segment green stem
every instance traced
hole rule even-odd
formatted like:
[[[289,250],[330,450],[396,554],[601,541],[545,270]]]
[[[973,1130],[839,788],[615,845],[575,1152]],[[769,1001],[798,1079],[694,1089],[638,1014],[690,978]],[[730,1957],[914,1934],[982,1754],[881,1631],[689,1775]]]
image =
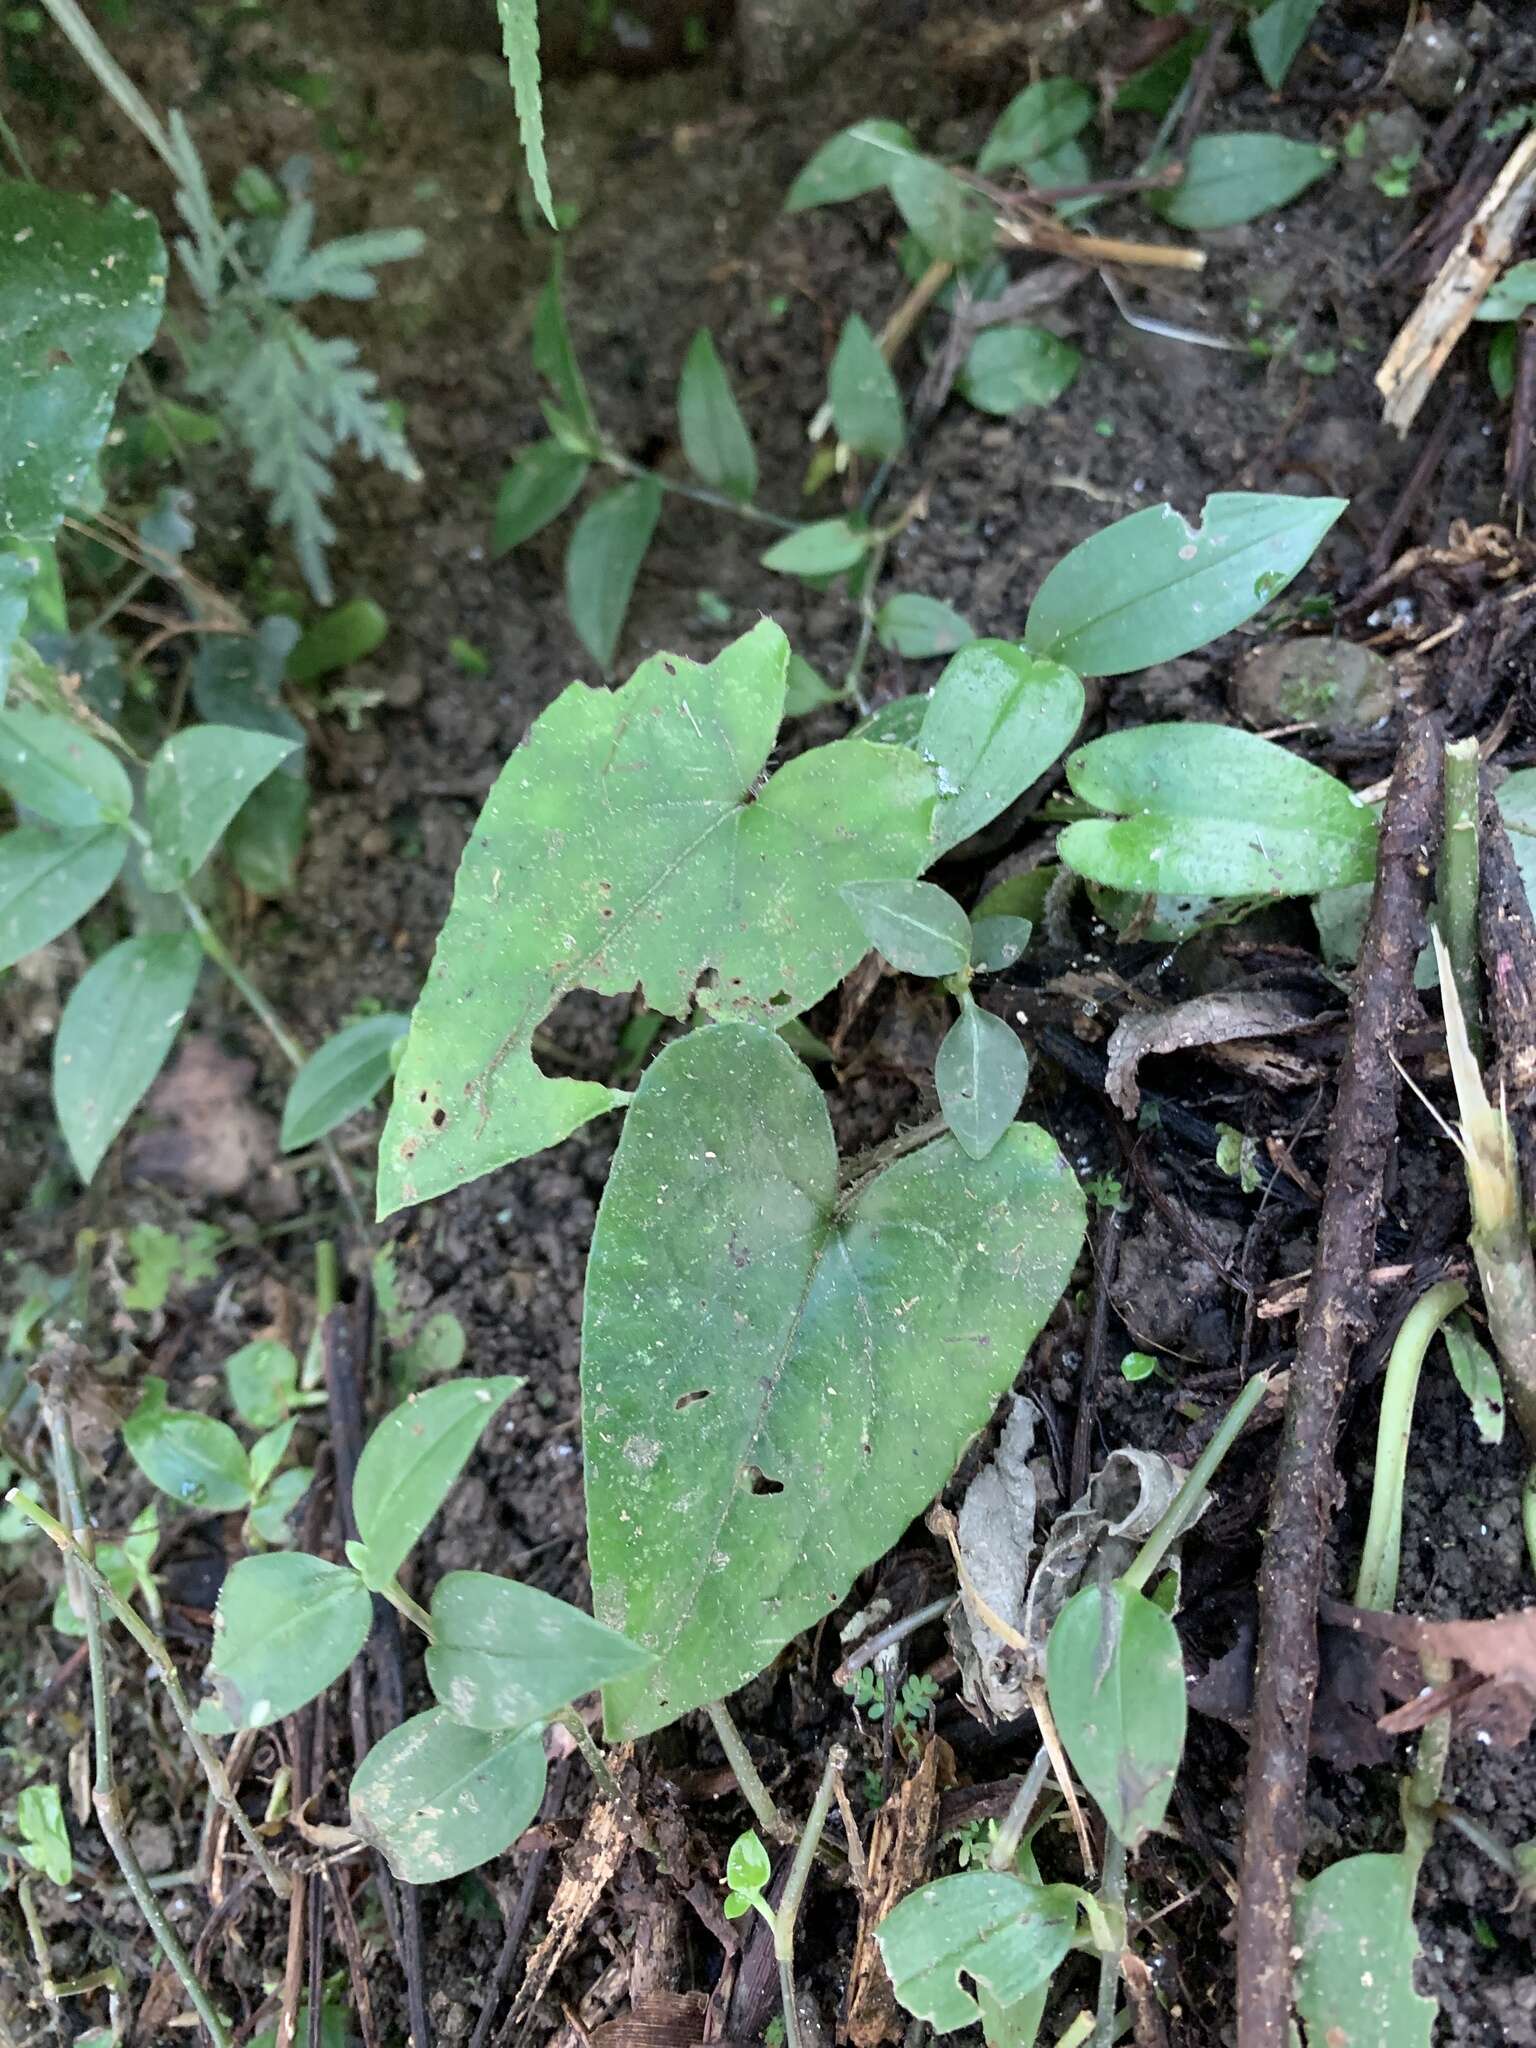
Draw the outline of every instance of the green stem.
[[[1115,2037],[1115,2021],[1120,1975],[1120,1957],[1117,1951],[1102,1955],[1096,2015],[1092,2037],[1092,2048],[1109,2048]],[[1112,1831],[1106,1830],[1104,1865],[1099,1894],[1101,1904],[1110,1909],[1111,1925],[1118,1924],[1124,1910],[1127,1853],[1124,1841]]]
[[[1497,1869],[1513,1883],[1519,1884],[1523,1881],[1520,1868],[1506,1844],[1470,1815],[1442,1801],[1435,1808],[1433,1818],[1450,1825],[1492,1862]]]
[[[1473,1056],[1481,1064],[1482,1048],[1478,947],[1480,754],[1476,737],[1447,744],[1444,757],[1444,792],[1445,826],[1440,852],[1436,890],[1441,934],[1448,952]]]
[[[1268,1389],[1269,1376],[1262,1372],[1248,1379],[1229,1412],[1189,1472],[1179,1490],[1119,1582],[1132,1591],[1141,1592],[1198,1509],[1202,1496],[1240,1433]]]
[[[995,1873],[1011,1873],[1029,1820],[1050,1768],[1050,1756],[1043,1744],[1016,1791],[987,1859],[988,1868]]]
[[[1412,1772],[1401,1786],[1401,1808],[1404,1831],[1404,1857],[1408,1872],[1410,1897],[1417,1885],[1421,1867],[1432,1842],[1439,1803],[1442,1797],[1451,1737],[1451,1713],[1445,1709],[1434,1716],[1423,1728]],[[1442,1685],[1451,1677],[1450,1661],[1425,1654],[1422,1660],[1426,1684]]]
[[[1094,2015],[1085,2008],[1079,2013],[1058,2038],[1054,2048],[1082,2048],[1094,2029]]]
[[[707,1704],[706,1710],[726,1758],[742,1792],[760,1827],[773,1839],[786,1846],[793,1846],[798,1838],[794,1827],[781,1812],[761,1777],[723,1700]]]
[[[603,1751],[592,1736],[579,1712],[572,1706],[555,1717],[573,1738],[604,1798],[614,1808],[626,1832],[637,1847],[654,1857],[664,1874],[673,1875],[672,1866],[643,1817],[636,1811]]]
[[[1466,1289],[1457,1281],[1444,1281],[1427,1290],[1406,1316],[1393,1345],[1383,1382],[1369,1518],[1355,1589],[1355,1606],[1388,1613],[1394,1607],[1399,1570],[1404,1484],[1417,1388],[1427,1348],[1443,1322],[1466,1301]]]
[[[841,1744],[831,1745],[806,1826],[797,1845],[786,1884],[772,1924],[785,2027],[786,2048],[801,2048],[802,2034],[794,1969],[794,1954],[796,1925],[807,1882],[834,1798],[836,1786],[847,1761],[847,1752]]]
[[[862,676],[873,633],[877,608],[876,599],[891,536],[883,533],[866,556],[859,603],[860,627],[852,659],[844,683],[844,694],[851,698],[861,715],[868,716],[869,706],[862,687]]]
[[[686,483],[631,461],[616,450],[603,447],[599,459],[608,467],[629,478],[652,481],[665,492],[735,515],[749,522],[770,527],[781,532],[797,531],[801,522],[785,518],[705,487]]]
[[[400,1585],[393,1577],[388,1584],[378,1588],[382,1595],[398,1612],[412,1623],[425,1637],[429,1645],[435,1643],[435,1634],[430,1615]]]

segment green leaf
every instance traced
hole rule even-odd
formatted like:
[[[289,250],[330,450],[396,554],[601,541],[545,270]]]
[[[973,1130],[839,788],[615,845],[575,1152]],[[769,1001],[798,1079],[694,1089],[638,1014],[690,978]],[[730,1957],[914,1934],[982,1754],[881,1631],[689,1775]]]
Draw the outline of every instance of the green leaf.
[[[900,214],[933,259],[961,266],[980,261],[989,254],[995,238],[994,207],[938,163],[916,154],[903,157],[893,167],[887,183]]]
[[[37,558],[35,554],[22,554],[0,546],[0,706],[5,702],[9,679],[12,650],[26,623],[32,591],[37,573]]]
[[[1506,1405],[1498,1366],[1477,1337],[1469,1318],[1459,1313],[1443,1326],[1442,1333],[1456,1380],[1468,1400],[1479,1436],[1486,1443],[1498,1445],[1503,1439],[1506,1417]]]
[[[1119,814],[1116,822],[1097,820],[1069,824],[1058,838],[1058,852],[1065,863],[1094,882],[1139,893],[1224,897],[1301,895],[1371,879],[1378,828],[1372,810],[1337,779],[1272,741],[1233,727],[1169,722],[1115,732],[1072,753],[1065,766],[1074,793],[1098,810]]]
[[[492,538],[492,558],[502,556],[546,527],[563,513],[578,493],[591,467],[587,457],[573,453],[552,438],[535,443],[523,452],[504,478],[497,497]]]
[[[352,1779],[350,1795],[352,1829],[382,1852],[397,1880],[414,1885],[444,1881],[478,1866],[507,1849],[535,1818],[544,1792],[546,1769],[541,1731],[534,1727],[515,1734],[489,1733],[465,1727],[441,1708],[415,1716],[383,1737],[368,1754]]]
[[[296,1426],[296,1418],[288,1417],[263,1433],[252,1443],[249,1454],[252,1495],[258,1497],[264,1493],[286,1454]]]
[[[253,894],[265,897],[281,896],[292,889],[309,813],[310,791],[307,782],[281,769],[256,786],[225,830],[225,849],[242,885]]]
[[[224,1373],[231,1402],[241,1421],[253,1429],[268,1430],[286,1417],[298,1383],[298,1362],[288,1346],[274,1339],[259,1339],[242,1347],[225,1361]]]
[[[186,932],[146,936],[120,942],[94,963],[76,985],[66,1003],[54,1041],[52,1071],[54,1106],[69,1152],[82,1181],[89,1182],[106,1153],[162,1067],[191,1002],[203,956],[197,937]]]
[[[383,1012],[346,1025],[319,1048],[296,1074],[285,1101],[280,1136],[281,1149],[286,1152],[302,1149],[329,1133],[373,1100],[391,1076],[395,1046],[409,1028],[409,1018],[399,1013]]]
[[[1038,924],[1044,917],[1047,899],[1052,886],[1062,873],[1058,865],[1049,864],[1007,878],[986,893],[972,910],[973,931],[995,918],[1019,919]]]
[[[272,1553],[240,1560],[227,1573],[216,1607],[213,1651],[206,1674],[218,1704],[236,1729],[271,1725],[315,1698],[345,1671],[364,1644],[372,1623],[372,1598],[356,1572],[304,1553]]]
[[[123,1424],[123,1441],[135,1463],[154,1485],[180,1504],[222,1513],[247,1505],[252,1493],[247,1455],[234,1431],[213,1417],[166,1406],[166,1381],[158,1376],[149,1376],[138,1404]]]
[[[414,1392],[423,1380],[440,1377],[456,1370],[463,1361],[466,1348],[465,1334],[459,1318],[450,1311],[441,1311],[427,1319],[416,1336],[396,1352],[393,1364],[394,1377],[403,1392]]]
[[[1031,164],[1033,160],[1046,157],[1079,134],[1093,118],[1096,103],[1090,90],[1067,77],[1043,79],[1021,91],[1007,106],[993,128],[977,160],[977,172],[989,177],[999,170]]]
[[[1290,203],[1333,166],[1332,151],[1271,133],[1235,133],[1199,136],[1187,152],[1185,177],[1171,192],[1149,194],[1148,204],[1170,224],[1190,231],[1210,231],[1243,223]]]
[[[1187,1711],[1184,1667],[1177,1633],[1167,1615],[1147,1597],[1117,1585],[1084,1587],[1069,1600],[1053,1624],[1047,1645],[1047,1688],[1050,1707],[1070,1763],[1114,1832],[1133,1850],[1145,1834],[1160,1825],[1170,1799],[1183,1748]]]
[[[661,1659],[653,1671],[604,1688],[609,1735],[635,1738],[747,1682],[796,1634],[825,1617],[946,1481],[1060,1296],[1082,1240],[1083,1196],[1047,1134],[1021,1124],[979,1165],[944,1138],[894,1164],[840,1202],[836,1149],[824,1100],[811,1074],[773,1031],[730,1023],[690,1034],[660,1052],[636,1092],[600,1209],[586,1284],[582,1374],[589,1541],[595,1614]]]
[[[525,163],[538,205],[550,227],[559,231],[545,156],[536,0],[496,0]]]
[[[1046,1984],[1071,1947],[1077,1931],[1080,1893],[1070,1884],[1043,1886],[1006,1873],[977,1870],[939,1879],[907,1895],[880,1921],[876,1937],[897,1998],[904,2008],[943,2035],[977,2023],[982,2016],[975,1999],[961,1984],[962,1975],[986,1990],[1000,2007],[1012,2006]]]
[[[829,396],[838,439],[857,453],[883,459],[894,457],[901,450],[906,432],[905,414],[899,387],[871,331],[856,312],[846,319],[829,372]]]
[[[876,118],[856,124],[840,132],[819,148],[797,176],[784,202],[784,212],[793,214],[817,206],[845,201],[885,187],[898,160],[916,154],[916,146],[906,128],[894,121]]]
[[[1513,321],[1536,301],[1536,260],[1528,260],[1512,266],[1496,280],[1479,304],[1473,318],[1478,321]]]
[[[1511,847],[1529,904],[1536,906],[1536,769],[1522,769],[1510,774],[1495,793],[1501,818],[1510,837]]]
[[[1029,611],[1024,640],[1031,650],[1067,663],[1081,675],[1111,676],[1171,660],[1213,640],[1252,617],[1295,578],[1346,507],[1347,500],[1219,492],[1207,499],[1199,526],[1191,527],[1171,505],[1153,506],[1117,522],[1071,550],[1047,576]]]
[[[287,656],[287,676],[296,683],[306,686],[373,653],[389,633],[389,616],[377,602],[367,597],[351,600],[328,611],[307,628]]]
[[[786,691],[783,715],[786,719],[805,715],[827,704],[841,701],[843,693],[832,688],[812,665],[791,652],[786,677]]]
[[[677,656],[654,656],[617,692],[573,685],[541,717],[503,772],[468,842],[451,913],[411,1026],[379,1155],[382,1214],[552,1144],[622,1098],[594,1081],[546,1078],[532,1060],[532,1033],[570,988],[626,994],[643,982],[650,1008],[682,1017],[697,993],[705,1008],[774,1019],[802,1013],[854,965],[867,948],[862,929],[836,891],[843,880],[912,877],[929,861],[933,773],[911,753],[846,739],[801,755],[757,787],[781,723],[788,649],[778,628],[766,620],[704,667]]]
[[[969,962],[971,937],[967,914],[944,890],[919,880],[884,883],[847,883],[839,891],[854,912],[871,944],[877,947],[891,965],[904,972],[937,977],[961,972]]]
[[[535,370],[551,386],[578,437],[590,446],[597,438],[597,424],[573,348],[563,306],[563,250],[557,242],[552,253],[550,276],[536,303],[532,327],[532,353]]]
[[[620,485],[591,504],[577,522],[565,558],[565,592],[569,616],[580,638],[605,672],[611,666],[638,573],[651,541],[659,516],[663,492],[653,479],[645,478]]]
[[[254,1533],[271,1546],[280,1546],[292,1540],[290,1518],[311,1488],[314,1478],[313,1468],[293,1467],[280,1473],[271,1481],[262,1498],[250,1509],[248,1519]]]
[[[748,1830],[735,1838],[728,1853],[726,1880],[731,1890],[749,1897],[766,1891],[772,1876],[771,1860],[763,1843],[754,1831]]]
[[[905,657],[919,659],[952,654],[976,638],[965,617],[941,601],[914,593],[900,593],[887,600],[875,614],[875,631],[883,646]]]
[[[1029,325],[988,327],[975,337],[956,380],[956,388],[967,401],[984,412],[1004,416],[1051,403],[1069,387],[1077,375],[1081,360],[1078,349],[1042,328]]]
[[[321,2010],[320,2048],[349,2048],[351,2037],[348,2032],[345,2007],[323,2002]],[[307,1999],[300,1999],[291,2038],[292,2048],[298,2048],[309,2041],[309,2007]],[[275,2024],[254,2037],[249,2044],[249,2048],[277,2048],[278,2028]],[[104,2037],[103,2048],[115,2048],[108,2037]],[[75,2048],[83,2048],[78,2041]]]
[[[1518,330],[1516,322],[1508,322],[1497,327],[1489,343],[1487,358],[1487,368],[1490,384],[1497,398],[1506,403],[1512,397],[1516,373],[1516,349]]]
[[[1280,90],[1315,18],[1321,10],[1324,0],[1273,0],[1249,22],[1248,33],[1250,45],[1262,76],[1272,92]]]
[[[738,406],[709,329],[701,328],[692,339],[681,373],[677,402],[681,441],[689,464],[702,482],[744,504],[752,501],[759,477],[751,436]]]
[[[936,851],[945,852],[986,826],[1054,764],[1081,723],[1084,701],[1081,680],[1072,670],[1001,640],[981,640],[968,645],[946,665],[928,701],[915,747],[936,769],[942,798],[935,812],[933,834]]]
[[[0,836],[0,968],[8,967],[68,929],[109,889],[122,867],[130,842],[126,833],[111,827],[60,832],[38,827],[25,827]]]
[[[166,256],[152,214],[117,195],[101,205],[39,184],[0,179],[0,245],[6,253],[0,280],[0,446],[6,450],[5,486],[0,496],[0,535],[35,540],[52,535],[66,511],[90,493],[95,459],[110,425],[116,395],[128,363],[150,344],[159,325],[164,293]]]
[[[982,919],[972,915],[972,965],[976,971],[990,973],[1002,971],[1016,962],[1023,954],[1033,929],[1032,920],[1011,915],[993,915]]]
[[[377,1425],[361,1454],[353,1480],[353,1509],[366,1562],[353,1560],[377,1588],[388,1583],[446,1498],[494,1413],[523,1382],[519,1377],[499,1376],[485,1379],[467,1378],[441,1384],[401,1403]]]
[[[763,565],[778,572],[808,578],[829,577],[853,567],[862,560],[873,542],[869,530],[855,527],[846,519],[832,518],[800,527],[770,548],[761,558]]]
[[[300,640],[296,623],[282,614],[263,619],[254,635],[208,635],[202,639],[193,661],[192,698],[200,717],[208,723],[269,734],[295,741],[296,751],[287,762],[291,778],[301,778],[305,729],[283,700],[282,685],[290,657]]]
[[[151,889],[167,892],[185,884],[198,871],[247,797],[294,749],[293,740],[223,725],[198,725],[165,741],[152,761],[146,779],[146,816],[154,848],[143,861],[145,879]]]
[[[72,1848],[58,1789],[49,1782],[24,1786],[17,1798],[17,1826],[21,1839],[21,1853],[27,1863],[61,1887],[70,1884],[74,1874]]]
[[[960,1015],[944,1037],[935,1061],[934,1077],[942,1112],[958,1143],[972,1159],[986,1159],[1011,1124],[1022,1101],[1029,1077],[1029,1059],[1015,1032],[1003,1020],[982,1009],[968,995],[962,998]]]
[[[515,1731],[547,1719],[598,1686],[649,1667],[653,1657],[577,1609],[528,1585],[478,1572],[455,1571],[438,1581],[431,1607],[435,1641],[426,1653],[427,1674],[435,1697],[459,1721],[475,1729]]]
[[[1300,1950],[1295,1982],[1296,2005],[1306,2029],[1308,2048],[1428,2048],[1438,2007],[1414,1989],[1414,1969],[1420,1953],[1412,1917],[1414,1873],[1402,1854],[1364,1854],[1341,1859],[1298,1888],[1293,1939]]]
[[[117,758],[71,719],[26,708],[0,712],[0,784],[18,807],[49,823],[74,830],[126,823],[132,812],[132,793],[126,773]]]
[[[915,749],[931,702],[932,691],[924,691],[887,701],[855,727],[852,737],[883,745]]]

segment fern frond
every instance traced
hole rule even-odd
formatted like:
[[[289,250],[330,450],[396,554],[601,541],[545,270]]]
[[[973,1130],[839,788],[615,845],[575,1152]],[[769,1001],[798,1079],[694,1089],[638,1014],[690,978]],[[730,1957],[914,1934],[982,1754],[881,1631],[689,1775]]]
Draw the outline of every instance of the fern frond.
[[[223,285],[223,269],[232,249],[232,238],[215,211],[202,159],[180,112],[171,111],[168,122],[169,156],[177,178],[176,207],[191,231],[191,238],[178,238],[176,248],[199,298],[211,309],[217,304]]]
[[[551,228],[558,229],[545,156],[536,0],[497,0],[497,9],[502,28],[503,46],[513,93],[524,157],[537,202]]]

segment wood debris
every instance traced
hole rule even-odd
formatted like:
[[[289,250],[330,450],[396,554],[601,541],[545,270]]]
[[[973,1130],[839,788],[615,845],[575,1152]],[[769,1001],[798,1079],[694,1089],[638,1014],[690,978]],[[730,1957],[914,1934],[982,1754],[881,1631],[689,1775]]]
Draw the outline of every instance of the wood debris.
[[[954,1756],[947,1743],[936,1737],[928,1743],[918,1767],[875,1817],[868,1853],[868,1884],[860,1903],[860,1914],[840,2040],[851,2042],[854,2048],[877,2048],[903,2037],[907,2023],[897,2004],[875,1937],[875,1930],[897,1903],[927,1879],[936,1841],[940,1796],[955,1780]]]

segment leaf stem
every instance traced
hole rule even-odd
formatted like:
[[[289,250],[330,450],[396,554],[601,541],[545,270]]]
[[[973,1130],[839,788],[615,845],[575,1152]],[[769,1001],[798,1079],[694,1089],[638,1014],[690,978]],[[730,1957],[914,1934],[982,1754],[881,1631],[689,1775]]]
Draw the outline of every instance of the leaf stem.
[[[384,1598],[422,1633],[429,1644],[435,1643],[435,1634],[430,1615],[399,1583],[393,1576],[388,1584],[378,1588]]]
[[[847,1758],[847,1750],[840,1744],[831,1745],[806,1826],[797,1845],[786,1884],[773,1921],[775,1954],[778,1966],[787,2048],[802,2048],[802,2033],[794,1973],[794,1949],[796,1925],[808,1878]]]
[[[1439,856],[1437,882],[1438,918],[1461,1005],[1473,1057],[1481,1064],[1482,1048],[1478,947],[1480,752],[1476,737],[1446,745],[1444,775],[1445,826]]]
[[[1404,1484],[1415,1402],[1423,1362],[1430,1343],[1445,1320],[1466,1301],[1466,1288],[1449,1279],[1429,1288],[1408,1312],[1393,1343],[1383,1382],[1369,1515],[1354,1594],[1355,1606],[1390,1613],[1395,1601],[1399,1571]]]
[[[796,1830],[781,1812],[758,1771],[724,1702],[708,1703],[706,1710],[727,1761],[758,1824],[773,1839],[786,1846],[793,1846],[797,1840]]]
[[[878,591],[891,536],[887,533],[880,536],[865,558],[859,601],[860,623],[859,632],[842,692],[852,700],[862,717],[869,714],[869,706],[862,687],[862,676],[875,624]]]
[[[653,1856],[664,1873],[672,1875],[672,1866],[648,1825],[634,1807],[603,1751],[594,1739],[580,1713],[573,1707],[568,1707],[554,1718],[573,1738],[604,1798],[613,1806],[630,1838],[638,1848]]]
[[[1189,1472],[1178,1492],[1119,1581],[1130,1590],[1141,1592],[1175,1541],[1179,1538],[1197,1510],[1202,1495],[1270,1385],[1267,1372],[1253,1375],[1245,1384],[1229,1412]]]
[[[750,503],[745,503],[703,486],[689,484],[632,461],[613,448],[602,447],[598,458],[608,467],[629,478],[652,481],[665,492],[735,515],[749,522],[767,526],[782,532],[796,532],[802,522],[784,518]]]
[[[1096,2017],[1092,2035],[1092,2048],[1110,2048],[1115,2036],[1115,2016],[1120,1976],[1120,1953],[1106,1952],[1101,1958]],[[1125,1841],[1111,1830],[1106,1830],[1103,1872],[1099,1895],[1101,1904],[1117,1911],[1123,1918],[1127,1855]]]
[[[987,1858],[987,1868],[996,1873],[1011,1873],[1028,1823],[1051,1765],[1049,1752],[1043,1742],[1016,1791]]]

